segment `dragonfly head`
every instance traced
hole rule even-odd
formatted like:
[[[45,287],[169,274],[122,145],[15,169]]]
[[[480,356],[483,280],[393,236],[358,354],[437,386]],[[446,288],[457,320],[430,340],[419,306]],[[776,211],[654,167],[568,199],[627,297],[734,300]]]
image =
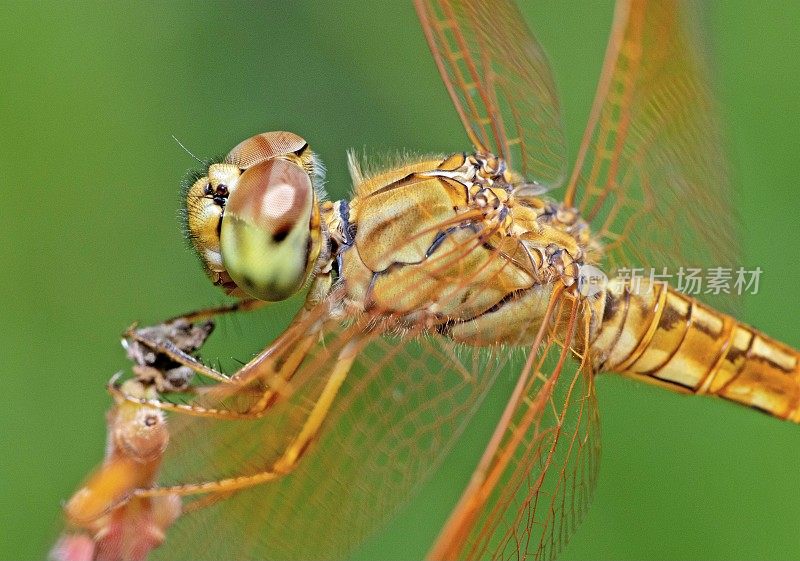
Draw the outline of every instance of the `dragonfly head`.
[[[322,179],[323,168],[304,140],[295,134],[286,132],[269,132],[254,136],[237,145],[222,162],[210,164],[205,175],[193,182],[186,192],[186,228],[190,239],[212,281],[234,296],[247,296],[269,301],[284,300],[302,288],[310,276],[321,251],[322,237],[316,184]]]

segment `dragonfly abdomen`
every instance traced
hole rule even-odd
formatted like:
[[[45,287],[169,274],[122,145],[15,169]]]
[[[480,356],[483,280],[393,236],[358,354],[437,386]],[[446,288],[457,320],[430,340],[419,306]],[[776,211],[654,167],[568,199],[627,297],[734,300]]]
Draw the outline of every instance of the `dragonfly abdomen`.
[[[651,285],[645,281],[633,288],[628,280],[616,279],[609,283],[601,325],[592,343],[592,347],[598,369],[615,372],[681,392],[714,395],[760,410],[774,416],[800,423],[800,353],[745,324],[661,283]]]

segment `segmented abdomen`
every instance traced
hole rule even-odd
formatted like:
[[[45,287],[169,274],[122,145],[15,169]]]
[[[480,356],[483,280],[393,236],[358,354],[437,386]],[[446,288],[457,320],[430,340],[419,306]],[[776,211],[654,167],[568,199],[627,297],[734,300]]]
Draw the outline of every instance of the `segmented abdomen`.
[[[800,353],[727,315],[719,312],[688,296],[659,283],[651,285],[645,280],[634,291],[628,280],[616,279],[609,283],[601,325],[591,344],[597,369],[616,372],[678,391],[714,395],[755,408],[774,416],[800,423]]]

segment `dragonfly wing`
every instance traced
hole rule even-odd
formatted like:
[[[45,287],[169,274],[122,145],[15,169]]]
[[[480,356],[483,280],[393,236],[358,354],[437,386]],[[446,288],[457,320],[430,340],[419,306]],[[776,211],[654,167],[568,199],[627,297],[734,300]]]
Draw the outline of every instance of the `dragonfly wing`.
[[[440,338],[390,335],[374,331],[359,355],[317,439],[292,473],[279,479],[236,492],[183,516],[169,531],[164,545],[153,553],[155,558],[240,559],[322,559],[343,558],[369,535],[387,523],[417,487],[437,467],[463,429],[498,374],[502,357],[496,353],[459,349],[456,355],[453,343]],[[310,350],[298,375],[308,379],[298,382],[291,395],[264,418],[251,421],[227,421],[171,416],[173,437],[164,464],[161,485],[252,474],[265,469],[298,430],[340,349],[355,332],[339,325],[336,334],[331,327],[323,341]]]
[[[551,187],[562,186],[566,173],[566,153],[563,127],[552,74],[542,49],[526,26],[524,20],[513,2],[499,0],[484,2],[474,2],[466,0],[415,0],[415,6],[437,66],[468,135],[477,150],[490,152],[503,157],[512,169],[522,173],[526,179]]]
[[[342,558],[369,535],[387,523],[420,484],[426,480],[450,450],[497,377],[514,355],[505,345],[478,347],[457,344],[420,321],[411,323],[403,314],[398,319],[376,305],[344,320],[333,319],[328,310],[342,301],[341,284],[328,299],[291,327],[266,353],[279,363],[297,347],[305,334],[314,333],[314,343],[305,351],[295,375],[283,386],[267,379],[266,386],[280,387],[282,399],[262,418],[226,420],[171,413],[169,421],[171,437],[158,483],[163,486],[250,476],[267,469],[301,429],[344,347],[355,339],[363,344],[317,438],[289,475],[231,494],[187,499],[186,512],[168,531],[164,545],[153,553],[155,557],[270,559]],[[395,302],[429,302],[441,295],[440,307],[457,302],[462,306],[491,310],[497,301],[486,297],[492,290],[475,291],[473,282],[496,287],[508,268],[518,266],[505,238],[491,236],[486,230],[465,228],[445,238],[422,266],[408,264],[398,293],[383,300]],[[215,390],[192,399],[192,405],[246,411],[257,401],[261,380],[233,390]],[[444,231],[448,224],[435,224],[431,231]],[[414,238],[400,242],[414,246]]]
[[[575,358],[583,355],[575,335],[579,326],[580,303],[556,302],[557,314],[561,319],[563,338],[554,329],[543,334],[540,345],[534,345],[528,362],[519,374],[518,392],[513,395],[478,468],[471,482],[430,553],[431,559],[550,559],[555,557],[582,519],[595,487],[600,456],[599,419],[592,374]]]
[[[732,207],[733,201],[713,97],[706,79],[710,72],[704,56],[705,49],[697,31],[699,15],[692,12],[688,3],[675,0],[659,1],[631,0],[619,2],[596,97],[564,201],[577,207],[601,237],[610,275],[622,268],[640,267],[676,275],[679,268],[730,267],[739,264]]]

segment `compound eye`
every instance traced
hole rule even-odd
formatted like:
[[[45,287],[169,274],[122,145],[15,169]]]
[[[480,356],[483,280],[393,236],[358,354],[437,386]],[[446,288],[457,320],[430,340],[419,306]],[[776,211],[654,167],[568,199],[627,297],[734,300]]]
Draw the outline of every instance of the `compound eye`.
[[[240,143],[230,151],[226,158],[226,162],[237,165],[240,169],[248,169],[267,160],[286,155],[299,153],[308,146],[303,138],[293,133],[284,131],[273,131],[255,135]]]
[[[314,200],[314,192],[308,173],[296,164],[280,158],[257,163],[245,171],[240,178],[235,192],[230,196],[222,222],[220,241],[224,266],[233,281],[243,290],[255,298],[270,301],[284,300],[303,287],[316,257],[311,255],[310,225]]]

